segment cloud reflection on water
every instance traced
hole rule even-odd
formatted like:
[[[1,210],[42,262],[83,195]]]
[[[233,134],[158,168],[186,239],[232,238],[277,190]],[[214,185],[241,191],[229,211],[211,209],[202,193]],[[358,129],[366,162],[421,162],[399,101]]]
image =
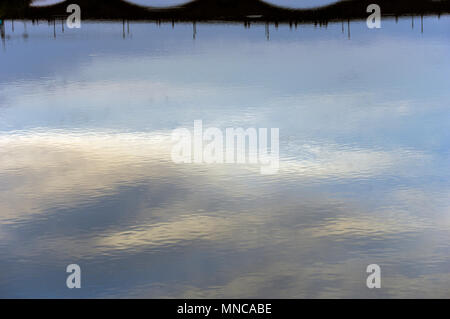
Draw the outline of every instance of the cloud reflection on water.
[[[246,30],[236,26],[199,25],[199,37],[193,43],[190,26],[152,28],[145,24],[132,25],[133,38],[126,41],[116,34],[121,24],[86,24],[79,34],[66,33],[55,41],[44,26],[29,27],[30,39],[12,38],[2,54],[0,88],[0,256],[0,296],[71,297],[127,296],[148,297],[441,297],[449,296],[450,232],[448,144],[448,40],[442,30],[449,22],[443,17],[438,24],[426,21],[429,34],[416,34],[389,23],[368,41],[365,26],[355,25],[352,41],[342,38],[339,24],[325,31],[305,28],[300,34],[281,28],[269,43],[265,40],[261,26]],[[181,126],[191,127],[194,119],[203,119],[207,125],[222,127],[280,127],[280,174],[261,177],[259,167],[228,165],[175,165],[170,161],[168,137],[172,129]],[[79,261],[83,271],[83,291],[69,293],[65,287],[65,265]],[[383,290],[370,292],[365,286],[365,266],[375,262],[383,267]]]

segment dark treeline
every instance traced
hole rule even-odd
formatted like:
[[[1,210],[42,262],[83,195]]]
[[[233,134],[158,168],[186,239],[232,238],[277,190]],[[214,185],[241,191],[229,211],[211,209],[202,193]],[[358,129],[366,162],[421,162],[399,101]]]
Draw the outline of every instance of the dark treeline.
[[[43,7],[36,7],[30,6],[31,0],[0,0],[0,19],[51,19],[56,16],[67,15],[66,9],[69,4],[78,4],[82,9],[82,18],[92,20],[101,19],[114,20],[118,19],[137,20],[184,21],[229,21],[244,22],[248,21],[301,22],[308,22],[346,20],[365,19],[368,15],[365,8],[375,1],[371,0],[347,0],[323,7],[312,9],[290,9],[282,8],[257,0],[196,0],[180,6],[169,8],[154,8],[138,6],[121,0],[70,0],[54,5]],[[438,15],[450,13],[450,0],[378,0],[374,2],[381,6],[383,16],[428,15]]]

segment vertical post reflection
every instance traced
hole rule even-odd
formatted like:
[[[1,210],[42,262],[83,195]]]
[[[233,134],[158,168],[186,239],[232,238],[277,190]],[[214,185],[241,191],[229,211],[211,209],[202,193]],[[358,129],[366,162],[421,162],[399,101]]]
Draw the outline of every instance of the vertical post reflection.
[[[196,23],[194,20],[193,25],[193,38],[195,41],[196,37],[196,32],[197,34],[196,27]]]
[[[348,28],[348,39],[352,38],[351,37],[350,28],[350,21],[349,18],[347,22],[348,22],[347,30]]]

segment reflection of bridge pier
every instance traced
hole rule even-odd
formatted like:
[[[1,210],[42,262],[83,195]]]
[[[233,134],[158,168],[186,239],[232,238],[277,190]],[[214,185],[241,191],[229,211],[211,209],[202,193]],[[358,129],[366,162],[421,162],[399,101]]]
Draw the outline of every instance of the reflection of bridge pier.
[[[422,34],[424,30],[423,21],[423,13],[421,16],[421,32]]]
[[[55,39],[57,34],[56,31],[56,23],[57,21],[61,21],[61,32],[63,33],[65,32],[64,25],[66,23],[68,15],[54,15],[52,18],[52,20],[48,20],[48,22],[49,26],[52,21],[53,23],[53,36]],[[39,24],[39,20],[37,20],[37,24]]]
[[[352,38],[351,37],[350,28],[350,20],[347,20],[348,27],[347,25],[348,33],[348,39]]]
[[[5,45],[5,21],[2,19],[0,19],[0,35],[3,45],[4,47]]]
[[[23,38],[26,38],[24,39],[28,38],[28,34],[27,29],[26,21],[23,22],[24,26],[24,29]]]
[[[130,34],[130,29],[129,20],[126,20],[126,33],[125,30],[125,19],[123,19],[122,24],[123,25],[122,32],[122,37],[124,40],[127,36],[128,38]],[[158,26],[160,23],[160,21],[158,21]]]
[[[195,41],[197,32],[196,26],[196,22],[194,20],[193,25],[193,38]]]

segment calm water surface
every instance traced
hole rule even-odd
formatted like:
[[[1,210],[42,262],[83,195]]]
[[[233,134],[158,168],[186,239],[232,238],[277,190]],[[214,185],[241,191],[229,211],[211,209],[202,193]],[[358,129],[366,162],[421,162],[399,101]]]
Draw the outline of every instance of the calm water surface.
[[[150,23],[130,23],[129,30],[120,23],[83,23],[81,30],[62,30],[58,25],[55,39],[53,25],[15,22],[13,33],[11,22],[5,22],[6,36],[0,52],[0,297],[395,297],[450,297],[450,107],[450,18],[425,17],[423,34],[418,20],[383,21],[382,30],[369,30],[363,22],[352,22],[349,40],[347,25],[329,24],[327,29],[307,25],[289,31],[289,26],[272,27],[267,41],[264,24],[246,29],[241,25],[197,24],[195,40],[191,24],[157,25]],[[259,168],[249,165],[215,165],[173,164],[170,157],[170,132],[177,127],[192,127],[194,119],[202,119],[205,127],[280,127],[280,171],[276,175],[260,175]],[[76,262],[82,268],[82,289],[67,290],[65,266]],[[366,288],[366,266],[375,263],[382,268],[382,288],[370,290]]]

